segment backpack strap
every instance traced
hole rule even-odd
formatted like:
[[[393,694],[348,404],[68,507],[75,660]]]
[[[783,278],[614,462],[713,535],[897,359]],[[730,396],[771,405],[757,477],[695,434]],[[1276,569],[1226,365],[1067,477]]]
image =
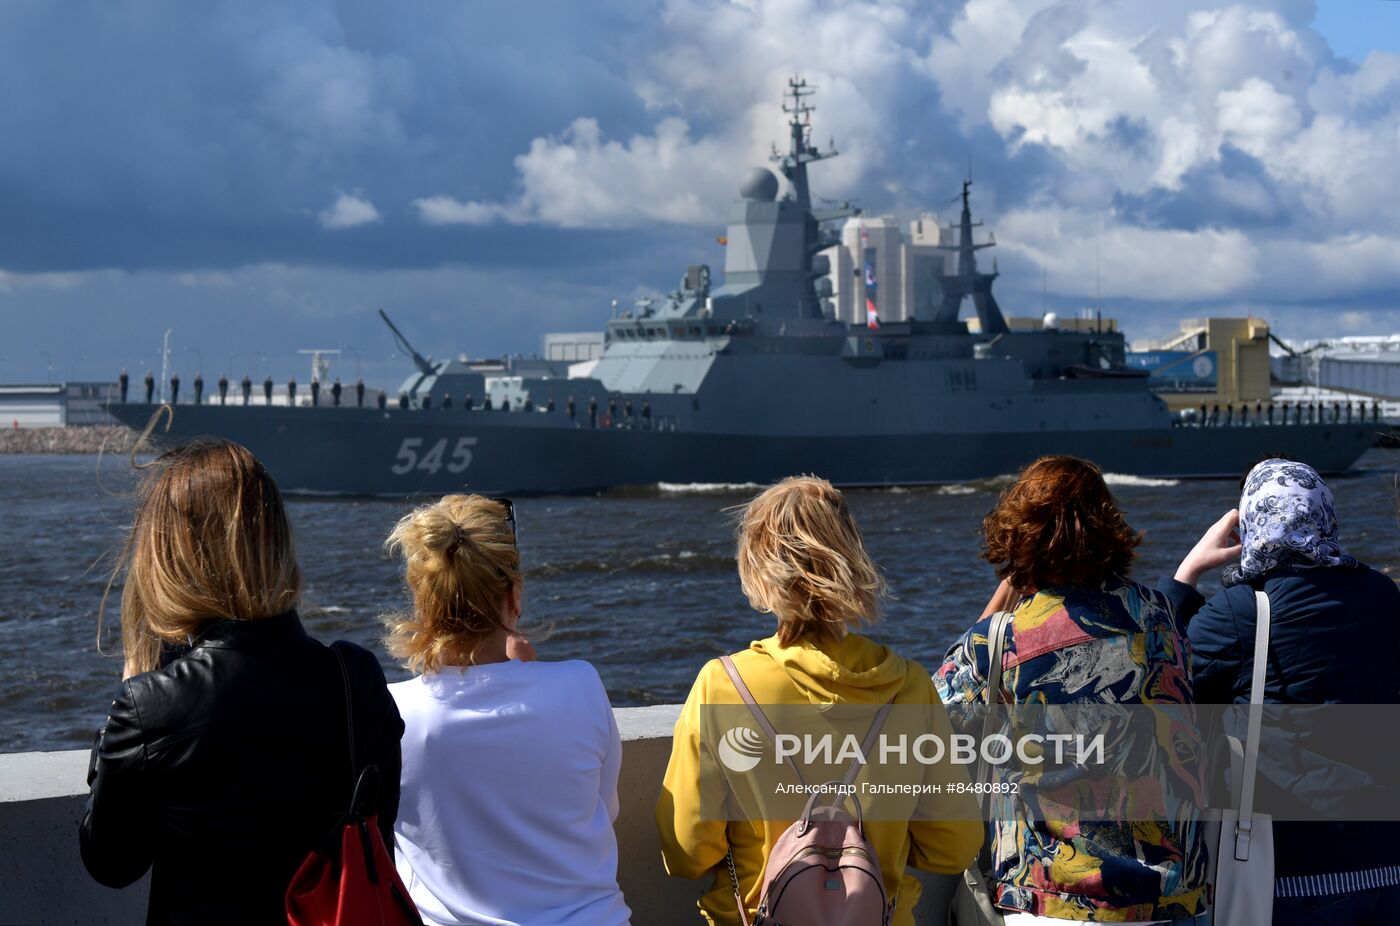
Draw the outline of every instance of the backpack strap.
[[[853,784],[863,764],[862,756],[868,756],[894,704],[894,696],[880,708],[862,743],[860,755],[854,758],[850,767],[842,780],[842,785],[848,787]]]
[[[721,657],[721,662],[743,701],[766,736],[777,747],[777,732],[756,701],[740,675],[730,656],[726,655]],[[791,756],[785,756],[787,763],[805,789],[805,781],[799,768]]]

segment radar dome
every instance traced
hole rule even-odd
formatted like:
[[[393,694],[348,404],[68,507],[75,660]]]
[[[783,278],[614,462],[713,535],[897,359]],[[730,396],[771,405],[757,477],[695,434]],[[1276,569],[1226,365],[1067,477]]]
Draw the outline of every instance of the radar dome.
[[[745,200],[766,201],[771,201],[776,198],[779,186],[776,176],[766,168],[756,167],[746,174],[740,186],[740,194]]]

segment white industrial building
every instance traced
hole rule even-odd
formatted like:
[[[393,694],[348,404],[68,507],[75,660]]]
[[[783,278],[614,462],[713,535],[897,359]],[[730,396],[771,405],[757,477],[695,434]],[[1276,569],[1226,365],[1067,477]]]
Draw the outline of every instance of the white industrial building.
[[[881,321],[902,321],[914,317],[931,317],[941,297],[938,275],[955,271],[956,254],[939,248],[955,244],[952,231],[941,227],[935,215],[927,212],[909,223],[907,234],[901,230],[892,216],[855,216],[842,226],[840,243],[820,253],[829,261],[832,305],[837,319],[856,324],[867,323],[866,302],[869,292],[866,276],[867,255],[874,277],[876,306]]]
[[[101,407],[106,402],[115,400],[117,389],[116,384],[103,382],[75,382],[56,384],[22,384],[0,385],[0,426],[19,429],[24,428],[78,426],[115,423]]]
[[[1272,360],[1274,381],[1283,385],[1281,395],[1342,401],[1379,401],[1383,416],[1391,420],[1400,419],[1400,333],[1387,336],[1367,336],[1305,341],[1278,341]]]

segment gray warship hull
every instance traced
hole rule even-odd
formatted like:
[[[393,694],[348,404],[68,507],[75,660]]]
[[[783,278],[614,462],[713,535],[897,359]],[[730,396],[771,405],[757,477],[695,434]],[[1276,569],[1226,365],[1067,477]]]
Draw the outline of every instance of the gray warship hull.
[[[563,424],[559,413],[522,424],[523,414],[454,409],[401,411],[393,409],[177,406],[169,432],[157,436],[162,442],[177,443],[213,435],[240,442],[258,456],[288,494],[406,497],[464,491],[506,495],[589,493],[620,486],[657,484],[765,484],[795,473],[814,473],[842,486],[902,486],[956,483],[1011,473],[1042,454],[1063,453],[1092,459],[1107,472],[1162,478],[1235,477],[1264,455],[1283,454],[1309,463],[1324,473],[1343,473],[1373,443],[1376,427],[1369,423],[1034,431],[988,430],[869,435],[756,435],[589,427],[586,421]],[[110,407],[111,414],[136,429],[144,426],[156,406],[134,404]]]

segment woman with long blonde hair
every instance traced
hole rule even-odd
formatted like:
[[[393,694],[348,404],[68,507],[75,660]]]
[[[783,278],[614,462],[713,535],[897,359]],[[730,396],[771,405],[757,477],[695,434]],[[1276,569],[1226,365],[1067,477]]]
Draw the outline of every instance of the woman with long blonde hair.
[[[376,765],[383,776],[376,807],[381,827],[390,834],[398,798],[399,738],[402,726],[375,656],[348,643],[329,648],[308,636],[297,614],[301,581],[290,525],[279,491],[267,471],[246,449],[230,442],[199,442],[168,452],[149,465],[137,497],[134,521],[113,581],[125,577],[120,609],[125,676],[92,752],[89,798],[79,832],[83,861],[94,878],[111,887],[126,886],[151,871],[148,923],[246,924],[286,923],[285,894],[298,865],[327,837],[350,802],[357,766]]]
[[[449,495],[401,518],[386,544],[403,558],[411,609],[386,619],[388,649],[418,676],[389,687],[404,718],[402,800],[395,831],[400,873],[426,922],[439,926],[486,923],[525,926],[625,926],[631,917],[617,883],[617,846],[612,823],[617,818],[621,743],[607,695],[595,668],[583,661],[540,662],[520,625],[523,585],[513,503],[474,495]]]
[[[740,585],[754,610],[776,619],[773,634],[726,658],[758,705],[865,705],[867,722],[883,704],[901,705],[905,717],[918,716],[922,732],[951,732],[928,671],[857,631],[877,620],[886,585],[840,492],[824,479],[791,477],[767,489],[745,506],[739,519],[737,556]],[[717,747],[702,736],[718,706],[740,704],[742,696],[724,661],[716,659],[701,668],[675,728],[672,753],[655,813],[667,872],[686,878],[712,877],[713,885],[699,900],[700,915],[710,924],[739,924],[738,894],[750,922],[760,899],[765,864],[777,841],[793,820],[760,819],[749,813],[723,813],[715,793],[733,788],[738,805],[762,809],[775,789],[825,781],[799,769],[774,784],[754,778],[733,782],[704,757]],[[983,841],[974,804],[951,795],[916,806],[918,800],[886,802],[876,821],[867,814],[863,833],[878,857],[885,898],[891,898],[893,926],[911,926],[921,887],[905,866],[950,876],[964,870]],[[940,782],[957,780],[950,771]]]

